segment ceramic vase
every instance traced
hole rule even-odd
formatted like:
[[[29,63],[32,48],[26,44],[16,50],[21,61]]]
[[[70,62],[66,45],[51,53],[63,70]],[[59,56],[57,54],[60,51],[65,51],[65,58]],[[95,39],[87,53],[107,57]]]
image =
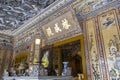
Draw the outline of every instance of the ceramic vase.
[[[63,67],[64,65],[63,69],[63,73],[62,71],[63,76],[66,76],[67,72],[67,68],[68,62],[63,62]]]

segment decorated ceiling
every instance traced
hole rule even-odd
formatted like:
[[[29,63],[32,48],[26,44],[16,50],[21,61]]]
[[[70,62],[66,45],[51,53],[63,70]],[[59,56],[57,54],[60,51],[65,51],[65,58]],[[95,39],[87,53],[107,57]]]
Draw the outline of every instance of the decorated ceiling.
[[[69,3],[70,5],[70,3],[75,1],[75,5],[73,2],[72,4],[74,5],[72,5],[75,11],[78,11],[75,13],[78,13],[79,11],[80,18],[89,13],[92,11],[93,11],[99,8],[109,2],[114,1],[116,0],[0,0],[0,33],[2,33],[14,35],[22,33],[21,30],[23,31],[23,29],[26,30],[27,30],[28,27],[27,26],[34,26],[31,24],[36,24],[38,20],[39,21],[43,19],[48,16],[50,15],[48,14],[53,14],[54,11],[56,11],[62,7],[68,4]],[[34,16],[39,15],[36,17]],[[53,5],[50,4],[54,3],[53,4]],[[55,2],[55,6],[54,4]],[[26,26],[26,29],[25,28]]]
[[[25,23],[25,21],[31,18],[43,10],[55,1],[57,0],[0,0],[0,31],[10,30],[12,31],[16,29],[21,26],[21,25]]]

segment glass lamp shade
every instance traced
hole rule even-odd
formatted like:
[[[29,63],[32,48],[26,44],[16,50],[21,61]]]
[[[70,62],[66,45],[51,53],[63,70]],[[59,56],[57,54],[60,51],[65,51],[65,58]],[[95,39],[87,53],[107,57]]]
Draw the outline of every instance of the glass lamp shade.
[[[40,39],[36,39],[35,42],[35,44],[39,45],[41,41]]]

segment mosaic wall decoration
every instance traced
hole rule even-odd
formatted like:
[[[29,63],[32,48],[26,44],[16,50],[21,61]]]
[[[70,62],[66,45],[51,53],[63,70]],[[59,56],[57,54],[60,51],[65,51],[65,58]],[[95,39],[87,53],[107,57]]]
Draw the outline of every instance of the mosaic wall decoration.
[[[33,29],[29,30],[21,34],[15,38],[14,46],[17,47],[22,45],[22,46],[26,43],[30,42],[31,40],[35,39],[36,31],[36,29]]]
[[[118,9],[119,14],[120,16],[120,6]]]
[[[35,45],[34,56],[33,64],[34,62],[34,64],[38,64],[39,60],[40,47],[40,45]]]
[[[2,67],[3,63],[4,53],[4,50],[0,50],[0,78],[2,76],[3,66]]]
[[[93,11],[101,7],[109,2],[114,1],[116,0],[83,0],[85,1],[81,0],[79,1],[79,5],[72,5],[76,7],[77,8],[74,8],[76,12],[81,12],[82,15],[85,15],[91,12],[92,11]]]
[[[3,60],[4,50],[0,50],[0,70],[2,68],[2,64]]]
[[[95,26],[96,28],[95,21],[94,19],[90,19],[86,21],[86,28],[87,40],[88,44],[87,42],[88,47],[89,57],[90,60],[87,62],[91,62],[88,64],[90,64],[90,68],[91,74],[90,72],[91,76],[91,80],[102,80],[102,76],[100,68],[100,61],[99,56],[99,52],[97,48],[98,43],[97,45],[96,35]],[[89,77],[88,79],[90,79]]]
[[[115,10],[112,10],[105,12],[99,15],[98,18],[99,25],[101,38],[102,41],[101,42],[103,46],[102,49],[103,47],[103,51],[105,58],[106,56],[105,63],[106,61],[106,66],[108,70],[108,76],[109,80],[120,80],[120,36],[119,34],[120,30],[117,28],[119,28],[117,19]]]
[[[7,50],[5,54],[4,52],[5,55],[6,53],[5,60],[4,59],[5,63],[4,68],[7,69],[9,68],[10,62],[11,60],[12,62],[11,58],[12,56],[11,52],[12,54],[11,50]]]
[[[84,7],[82,10],[82,14],[84,15],[88,13],[92,10],[92,7],[88,5],[89,6]]]
[[[32,43],[30,48],[29,59],[29,64],[32,64],[33,62],[33,61],[34,55],[33,57],[34,53],[33,55],[34,51],[34,44]]]
[[[10,67],[9,64],[12,62],[12,59],[10,57],[11,55],[10,54],[11,53],[11,50],[6,50],[6,49],[0,49],[0,78],[3,74],[4,69],[8,70],[8,68]],[[11,60],[10,59],[11,59]]]

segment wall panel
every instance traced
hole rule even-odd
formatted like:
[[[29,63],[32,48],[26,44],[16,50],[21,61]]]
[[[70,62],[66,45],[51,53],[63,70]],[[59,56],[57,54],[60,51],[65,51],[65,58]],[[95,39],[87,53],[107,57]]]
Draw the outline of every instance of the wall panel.
[[[90,66],[90,72],[91,76],[91,80],[103,80],[102,77],[102,75],[100,71],[101,71],[100,68],[101,70],[100,66],[100,62],[99,51],[97,47],[98,45],[96,35],[96,30],[95,19],[93,18],[86,21],[86,34],[87,40],[88,44],[87,42],[88,48],[89,57],[90,61],[89,59],[90,64],[89,62]],[[88,78],[89,80],[90,80],[90,78]]]
[[[107,11],[99,15],[98,18],[100,33],[101,42],[103,51],[105,57],[105,61],[108,73],[107,75],[108,75],[109,80],[117,80],[119,79],[120,71],[120,37],[119,32],[120,32],[118,24],[118,20],[117,19],[115,10],[110,10],[108,11]]]

